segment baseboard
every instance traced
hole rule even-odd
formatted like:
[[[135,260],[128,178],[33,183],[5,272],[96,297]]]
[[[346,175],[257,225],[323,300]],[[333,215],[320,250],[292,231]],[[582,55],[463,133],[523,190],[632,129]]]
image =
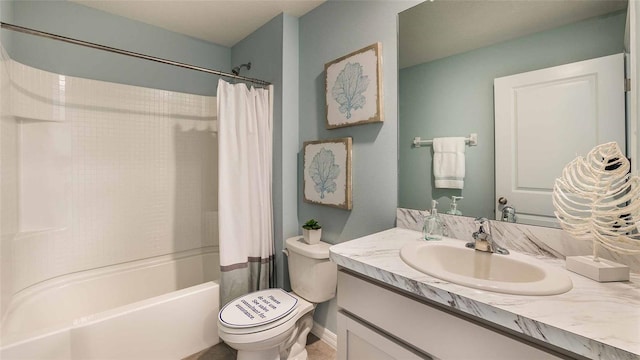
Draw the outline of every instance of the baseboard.
[[[337,349],[337,335],[334,333],[328,330],[314,321],[313,326],[310,332],[330,346],[335,349]]]

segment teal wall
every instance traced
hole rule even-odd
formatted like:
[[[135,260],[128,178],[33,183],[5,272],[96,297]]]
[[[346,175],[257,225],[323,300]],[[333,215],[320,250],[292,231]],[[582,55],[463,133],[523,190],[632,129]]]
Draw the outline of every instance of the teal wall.
[[[398,200],[399,207],[418,209],[429,209],[432,198],[440,201],[439,212],[449,210],[450,195],[464,195],[459,206],[464,215],[493,217],[495,204],[494,171],[493,79],[499,77],[602,56],[623,52],[626,12],[623,11],[543,32],[457,55],[400,70],[399,81],[399,131]],[[431,147],[412,148],[412,139],[417,136],[427,139],[449,136],[467,136],[471,133],[479,133],[479,146],[466,148],[466,169],[465,186],[463,190],[435,189],[433,185]]]
[[[226,47],[204,41],[66,1],[22,1],[13,1],[13,19],[5,19],[3,10],[3,20],[19,25],[78,39],[176,61],[223,71],[230,72],[231,49]],[[10,36],[12,41],[8,50],[12,59],[30,66],[61,74],[126,84],[205,95],[215,95],[217,87],[217,76],[102,51],[91,49],[25,34],[2,30],[3,37]]]
[[[353,137],[352,163],[353,195],[353,209],[350,211],[302,202],[302,173],[298,170],[298,217],[300,225],[310,218],[316,218],[323,226],[323,241],[337,243],[391,228],[395,225],[395,215],[397,204],[397,73],[397,13],[419,3],[416,1],[328,1],[300,18],[300,95],[298,169],[302,168],[302,145],[304,141],[348,137]],[[325,126],[325,105],[324,64],[375,42],[382,42],[383,74],[383,98],[384,122],[327,130]],[[332,331],[336,331],[336,311],[335,300],[317,306],[315,317],[317,322]]]

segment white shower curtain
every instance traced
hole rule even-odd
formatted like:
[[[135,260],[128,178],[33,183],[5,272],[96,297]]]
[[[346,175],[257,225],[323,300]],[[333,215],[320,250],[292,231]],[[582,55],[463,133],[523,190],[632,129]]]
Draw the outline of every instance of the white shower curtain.
[[[219,198],[218,202],[221,276],[221,300],[223,304],[236,297],[257,290],[275,286],[275,277],[272,200],[272,153],[273,85],[267,89],[249,88],[244,84],[232,84],[219,79],[217,92],[218,112],[219,170]]]

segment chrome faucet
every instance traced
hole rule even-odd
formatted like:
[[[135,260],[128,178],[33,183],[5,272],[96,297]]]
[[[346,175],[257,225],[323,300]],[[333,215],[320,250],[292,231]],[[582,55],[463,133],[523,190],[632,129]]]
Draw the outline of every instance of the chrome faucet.
[[[466,247],[475,249],[476,251],[480,251],[500,254],[504,255],[508,255],[509,251],[499,245],[494,241],[490,232],[490,223],[488,219],[483,217],[479,217],[475,219],[476,226],[478,224],[478,230],[472,234],[474,242],[470,242],[466,244]]]

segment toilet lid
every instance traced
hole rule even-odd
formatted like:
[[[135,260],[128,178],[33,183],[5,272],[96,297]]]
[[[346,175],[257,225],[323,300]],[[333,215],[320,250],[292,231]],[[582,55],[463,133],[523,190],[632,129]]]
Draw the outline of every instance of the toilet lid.
[[[225,305],[219,313],[219,320],[226,326],[233,328],[242,328],[258,326],[275,321],[287,315],[293,311],[297,305],[298,299],[290,295],[282,289],[267,289],[248,294],[235,299]]]

